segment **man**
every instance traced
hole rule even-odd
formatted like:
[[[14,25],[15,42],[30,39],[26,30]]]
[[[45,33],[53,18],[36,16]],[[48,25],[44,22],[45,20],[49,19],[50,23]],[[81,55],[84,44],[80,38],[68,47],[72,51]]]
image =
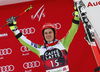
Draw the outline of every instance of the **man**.
[[[15,36],[20,42],[20,43],[28,48],[33,52],[35,53],[40,57],[44,64],[44,66],[46,70],[46,72],[69,72],[68,62],[68,58],[67,54],[69,46],[72,41],[72,40],[78,29],[79,23],[79,19],[77,9],[75,9],[75,16],[73,20],[71,21],[73,22],[71,27],[66,36],[62,39],[61,38],[61,42],[57,39],[56,38],[57,32],[55,26],[51,23],[45,23],[42,28],[42,32],[41,32],[44,38],[44,44],[42,46],[34,43],[32,42],[24,36],[22,34],[18,29],[16,23],[17,25],[15,17],[14,16],[8,19],[7,20],[7,21],[9,24],[10,29],[14,32]]]

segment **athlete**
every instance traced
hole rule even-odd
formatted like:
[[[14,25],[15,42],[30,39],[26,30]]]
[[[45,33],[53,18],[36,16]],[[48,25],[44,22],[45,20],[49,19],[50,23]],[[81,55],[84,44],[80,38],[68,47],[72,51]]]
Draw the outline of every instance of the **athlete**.
[[[7,21],[9,24],[10,29],[14,32],[15,36],[19,41],[20,43],[28,48],[33,52],[35,53],[40,57],[44,64],[44,66],[46,70],[46,72],[69,72],[68,61],[68,57],[67,55],[69,46],[72,41],[72,40],[78,29],[79,25],[79,20],[80,22],[77,9],[75,7],[75,14],[74,12],[75,16],[74,19],[72,21],[72,25],[66,36],[60,40],[56,39],[57,32],[55,26],[51,23],[45,23],[42,28],[42,32],[41,32],[44,38],[44,43],[43,45],[39,45],[34,43],[28,39],[23,35],[22,34],[18,29],[17,26],[17,22],[14,16],[8,19],[7,20]]]

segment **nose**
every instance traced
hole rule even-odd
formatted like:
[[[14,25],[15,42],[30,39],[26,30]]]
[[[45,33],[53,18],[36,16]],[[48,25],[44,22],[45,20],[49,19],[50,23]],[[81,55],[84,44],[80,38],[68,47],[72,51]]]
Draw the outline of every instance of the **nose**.
[[[48,36],[50,36],[49,32],[47,35]]]

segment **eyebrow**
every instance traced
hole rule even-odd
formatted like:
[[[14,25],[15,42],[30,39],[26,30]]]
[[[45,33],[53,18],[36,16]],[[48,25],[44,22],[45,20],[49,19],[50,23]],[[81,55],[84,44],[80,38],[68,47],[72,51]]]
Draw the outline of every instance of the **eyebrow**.
[[[51,32],[53,31],[49,31],[49,33]],[[48,32],[43,32],[46,33]]]

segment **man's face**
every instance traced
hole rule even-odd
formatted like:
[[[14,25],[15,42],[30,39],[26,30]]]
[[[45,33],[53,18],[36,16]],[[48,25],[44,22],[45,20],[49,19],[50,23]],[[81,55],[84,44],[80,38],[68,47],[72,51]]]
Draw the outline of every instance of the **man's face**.
[[[48,28],[49,29],[45,29],[44,32],[44,36],[47,42],[49,42],[53,41],[54,37],[54,33],[52,29]]]

